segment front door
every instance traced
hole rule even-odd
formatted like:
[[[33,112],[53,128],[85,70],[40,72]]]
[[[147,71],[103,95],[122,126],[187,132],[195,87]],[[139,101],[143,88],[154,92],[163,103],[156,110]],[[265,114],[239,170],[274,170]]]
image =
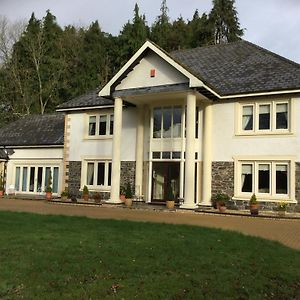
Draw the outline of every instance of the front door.
[[[165,202],[168,198],[168,190],[171,187],[174,198],[178,199],[179,195],[180,179],[180,162],[153,162],[152,173],[152,202]]]

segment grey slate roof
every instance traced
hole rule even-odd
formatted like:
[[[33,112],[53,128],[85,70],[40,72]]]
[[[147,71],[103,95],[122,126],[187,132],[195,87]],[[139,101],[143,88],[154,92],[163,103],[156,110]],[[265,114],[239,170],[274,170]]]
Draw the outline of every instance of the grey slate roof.
[[[63,145],[64,141],[64,114],[58,113],[57,114],[35,115],[30,115],[11,123],[4,127],[0,129],[0,146],[24,146]]]
[[[69,101],[64,103],[57,107],[58,110],[62,109],[81,108],[88,107],[105,106],[109,106],[114,105],[114,104],[113,100],[97,96],[99,91],[94,90],[87,93],[83,95],[77,97]]]
[[[287,90],[300,89],[300,65],[249,42],[242,40],[237,42],[226,44],[216,45],[191,49],[175,51],[170,54],[175,60],[201,80],[221,96],[239,94],[263,92]]]

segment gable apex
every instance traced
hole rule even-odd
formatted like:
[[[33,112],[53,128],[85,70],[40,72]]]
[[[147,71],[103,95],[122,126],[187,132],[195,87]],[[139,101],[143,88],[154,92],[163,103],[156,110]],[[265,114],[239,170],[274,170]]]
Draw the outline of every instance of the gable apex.
[[[135,54],[129,60],[120,70],[99,92],[99,96],[106,97],[111,95],[115,88],[135,67],[147,54],[149,50],[152,51],[167,63],[174,68],[184,76],[188,78],[189,83],[189,87],[199,87],[203,86],[203,82],[198,78],[177,62],[166,52],[158,46],[151,41],[147,40]]]

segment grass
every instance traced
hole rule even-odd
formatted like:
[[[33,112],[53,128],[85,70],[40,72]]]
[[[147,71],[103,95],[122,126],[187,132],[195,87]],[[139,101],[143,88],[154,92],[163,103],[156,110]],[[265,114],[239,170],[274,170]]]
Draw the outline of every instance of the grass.
[[[143,299],[299,299],[300,291],[300,252],[288,248],[277,243],[232,232],[189,226],[131,222],[127,221],[97,220],[76,217],[48,216],[20,213],[0,212],[0,299]]]

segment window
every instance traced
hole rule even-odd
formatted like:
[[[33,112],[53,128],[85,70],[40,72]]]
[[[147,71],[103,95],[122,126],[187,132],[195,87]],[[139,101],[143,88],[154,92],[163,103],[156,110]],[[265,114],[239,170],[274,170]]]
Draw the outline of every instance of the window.
[[[83,185],[87,185],[88,187],[93,189],[100,188],[110,187],[111,185],[111,181],[112,163],[109,161],[85,161],[86,174],[85,178],[85,182],[83,182]]]
[[[244,193],[247,198],[253,193],[257,194],[257,195],[263,199],[276,198],[288,198],[290,190],[289,183],[290,185],[290,161],[239,161],[237,167],[239,171],[237,178],[240,178],[240,182],[235,184],[238,184],[237,189],[242,196]]]
[[[49,178],[51,173],[51,183],[52,191],[54,194],[58,193],[59,187],[59,166],[37,165],[34,164],[22,166],[16,166],[15,185],[15,190],[19,192],[26,193],[30,192],[31,193],[41,193],[45,192],[45,189],[48,183]]]
[[[97,115],[89,116],[89,120],[88,135],[89,137],[96,136],[111,136],[113,133],[113,115],[111,114],[104,114],[102,115]]]
[[[281,102],[283,101],[271,101],[266,103],[260,103],[240,104],[239,130],[238,131],[239,134],[265,134],[274,133],[278,134],[291,131],[290,125],[290,106],[289,101]]]
[[[182,131],[182,106],[173,106],[175,107],[169,106],[171,107],[155,108],[153,110],[153,138],[179,138],[183,135],[181,133]]]

